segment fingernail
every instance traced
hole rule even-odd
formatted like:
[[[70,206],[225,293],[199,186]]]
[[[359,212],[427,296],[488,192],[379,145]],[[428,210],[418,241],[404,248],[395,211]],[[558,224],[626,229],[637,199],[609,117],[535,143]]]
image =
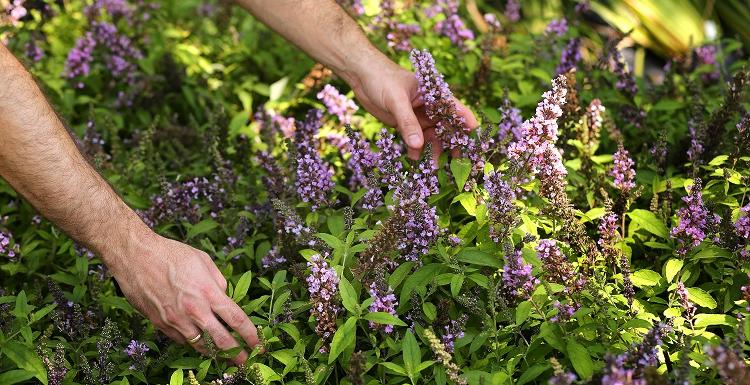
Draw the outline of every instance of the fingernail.
[[[421,145],[420,137],[418,134],[414,133],[415,134],[410,134],[407,138],[407,143],[410,147],[415,148],[419,148]]]

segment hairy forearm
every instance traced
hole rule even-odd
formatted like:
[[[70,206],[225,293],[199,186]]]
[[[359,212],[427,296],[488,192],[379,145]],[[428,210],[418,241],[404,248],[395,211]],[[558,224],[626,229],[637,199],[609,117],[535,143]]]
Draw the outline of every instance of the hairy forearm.
[[[351,84],[370,70],[374,66],[390,65],[390,60],[371,44],[357,23],[333,0],[236,0],[236,2],[246,9],[262,22],[307,53],[316,60],[329,67]]]
[[[145,226],[136,215],[88,163],[30,75],[8,50],[0,44],[0,175],[22,195],[42,214],[75,239],[81,242],[103,257],[108,265],[116,265],[118,256],[126,254],[130,238],[135,232],[144,231]]]

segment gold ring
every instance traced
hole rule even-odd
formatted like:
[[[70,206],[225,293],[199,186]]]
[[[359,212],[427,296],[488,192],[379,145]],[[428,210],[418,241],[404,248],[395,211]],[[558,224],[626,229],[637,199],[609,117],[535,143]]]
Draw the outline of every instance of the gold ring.
[[[192,338],[187,341],[191,344],[194,344],[200,340],[202,336],[202,334],[199,334],[193,338]]]

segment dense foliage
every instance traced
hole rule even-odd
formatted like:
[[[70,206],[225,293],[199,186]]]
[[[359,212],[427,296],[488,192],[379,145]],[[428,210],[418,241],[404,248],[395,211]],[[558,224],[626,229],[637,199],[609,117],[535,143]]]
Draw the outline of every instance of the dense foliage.
[[[343,2],[375,42],[396,61],[415,70],[427,114],[438,123],[437,132],[446,151],[433,163],[429,147],[419,162],[405,158],[400,138],[357,106],[338,79],[238,9],[223,2],[122,0],[68,1],[6,1],[0,36],[37,78],[95,166],[154,230],[208,252],[230,282],[229,293],[260,329],[265,352],[255,349],[245,367],[232,368],[224,358],[234,352],[211,351],[210,358],[171,342],[130,306],[99,259],[40,217],[6,183],[0,183],[0,384],[39,381],[46,384],[158,383],[189,384],[287,383],[582,384],[749,384],[746,337],[750,331],[750,265],[750,121],[743,45],[728,39],[698,46],[691,55],[673,58],[657,73],[636,78],[617,47],[622,36],[604,39],[585,23],[586,1],[559,13],[556,20],[525,19],[522,5],[510,0],[499,9],[479,5],[484,18],[450,0],[422,3],[389,1]],[[482,125],[471,133],[463,130],[450,95],[462,100],[481,117]]]

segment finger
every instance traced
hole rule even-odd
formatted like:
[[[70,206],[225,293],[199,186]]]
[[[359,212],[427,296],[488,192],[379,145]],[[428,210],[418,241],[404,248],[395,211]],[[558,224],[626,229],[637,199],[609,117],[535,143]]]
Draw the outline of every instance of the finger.
[[[168,326],[161,326],[163,327],[158,327],[158,329],[173,341],[179,344],[184,344],[186,341],[182,334],[180,332],[173,328]]]
[[[227,286],[227,281],[226,279],[208,254],[204,252],[200,252],[201,257],[204,264],[210,272],[213,279],[222,291],[226,292]]]
[[[222,298],[217,298],[213,301],[212,309],[226,324],[238,333],[249,346],[254,347],[260,343],[257,330],[255,326],[250,320],[243,310],[233,301],[225,295],[221,295]]]
[[[455,100],[456,112],[459,116],[463,117],[465,121],[465,127],[470,130],[472,130],[479,126],[479,122],[478,121],[471,110],[456,99]]]
[[[218,320],[208,308],[207,310],[194,320],[202,329],[207,331],[212,338],[217,348],[221,351],[229,350],[240,346],[236,339],[229,332]],[[235,356],[231,358],[234,363],[241,366],[247,359],[249,355],[243,349]]]
[[[418,159],[424,143],[422,128],[406,95],[395,101],[390,109],[395,117],[397,123],[397,127],[402,137],[407,144],[409,157],[413,159]]]

